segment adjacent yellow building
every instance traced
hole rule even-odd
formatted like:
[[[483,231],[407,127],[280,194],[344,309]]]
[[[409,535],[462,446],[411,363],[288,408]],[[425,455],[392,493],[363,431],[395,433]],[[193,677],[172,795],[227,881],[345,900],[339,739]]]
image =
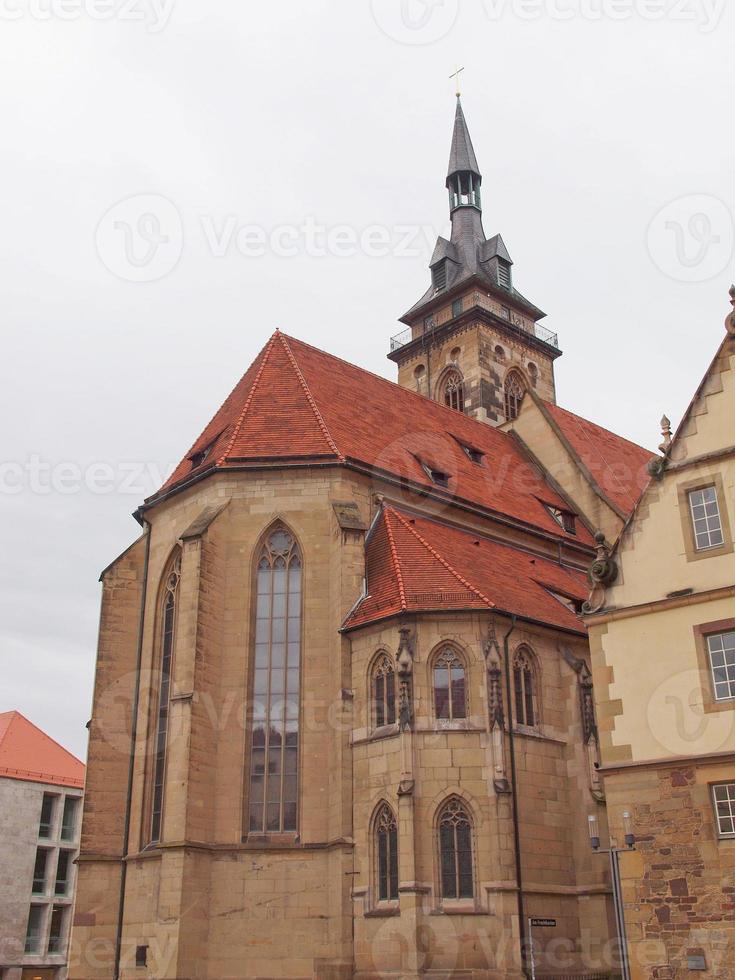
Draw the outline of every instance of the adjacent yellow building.
[[[632,976],[671,980],[700,972],[713,977],[735,977],[735,555],[733,551],[733,520],[735,516],[735,311],[727,319],[727,334],[673,438],[665,419],[662,458],[651,465],[652,479],[609,557],[603,546],[592,574],[595,585],[587,609],[601,743],[602,768],[611,832],[623,841],[623,812],[630,812],[638,850],[621,858]],[[735,286],[730,295],[735,308]]]

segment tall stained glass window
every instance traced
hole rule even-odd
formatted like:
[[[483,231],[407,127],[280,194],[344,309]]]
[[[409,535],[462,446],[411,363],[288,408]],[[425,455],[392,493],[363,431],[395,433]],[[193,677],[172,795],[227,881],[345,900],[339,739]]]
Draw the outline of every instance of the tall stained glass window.
[[[383,804],[376,818],[375,825],[378,895],[378,901],[390,901],[398,899],[398,831],[396,818],[388,804]]]
[[[465,671],[464,664],[458,655],[450,648],[445,648],[436,660],[433,668],[434,680],[434,697],[436,718],[440,720],[450,720],[465,719],[467,715],[467,709]]]
[[[296,831],[298,818],[299,713],[300,690],[302,560],[299,547],[292,535],[280,525],[271,531],[257,559],[254,664],[253,677],[248,829],[250,833],[263,834]]]
[[[177,552],[166,574],[160,612],[160,670],[158,682],[158,696],[156,720],[156,731],[154,747],[154,766],[151,815],[151,842],[159,842],[161,837],[166,765],[166,757],[173,657],[174,649],[177,599],[181,570],[181,553]]]
[[[472,898],[474,894],[472,838],[472,826],[469,814],[460,800],[453,798],[444,806],[439,819],[439,849],[441,894],[443,899]]]
[[[378,728],[387,725],[394,725],[396,718],[395,676],[392,660],[387,654],[383,654],[373,666],[372,683],[372,691],[374,711],[374,726]]]

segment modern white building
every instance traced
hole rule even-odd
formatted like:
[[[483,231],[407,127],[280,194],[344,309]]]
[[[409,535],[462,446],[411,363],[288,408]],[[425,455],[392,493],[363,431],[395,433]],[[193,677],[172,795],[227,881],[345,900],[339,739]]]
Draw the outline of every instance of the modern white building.
[[[79,760],[16,711],[0,713],[0,980],[65,980],[67,973],[67,956],[80,836],[85,767]]]

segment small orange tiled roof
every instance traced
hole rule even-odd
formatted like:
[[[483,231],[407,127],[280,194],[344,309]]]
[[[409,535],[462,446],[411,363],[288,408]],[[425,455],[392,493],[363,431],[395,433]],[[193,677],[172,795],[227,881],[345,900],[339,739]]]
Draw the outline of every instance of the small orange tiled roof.
[[[0,777],[78,788],[84,788],[85,765],[17,711],[0,713]]]
[[[631,513],[650,479],[647,467],[654,454],[640,446],[596,424],[550,402],[543,402],[544,407],[605,495],[626,517]]]
[[[399,613],[438,610],[495,610],[515,614],[524,619],[583,634],[585,630],[582,620],[551,592],[582,602],[588,597],[586,577],[580,572],[506,544],[502,544],[472,532],[384,505],[366,543],[367,595],[350,614],[343,628],[352,629]]]
[[[272,462],[345,462],[437,491],[421,462],[448,475],[446,494],[560,538],[592,546],[592,537],[583,525],[574,537],[561,528],[541,501],[566,509],[566,505],[509,435],[277,331],[160,491],[146,502],[150,504],[163,494],[211,470]],[[481,451],[484,460],[479,465],[469,459],[462,445]]]

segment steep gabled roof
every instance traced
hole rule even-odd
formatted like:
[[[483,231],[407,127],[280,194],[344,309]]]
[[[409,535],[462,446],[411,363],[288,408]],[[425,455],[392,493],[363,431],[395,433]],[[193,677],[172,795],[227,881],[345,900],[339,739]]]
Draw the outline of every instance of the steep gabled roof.
[[[348,630],[401,613],[458,610],[497,610],[557,628],[584,633],[582,620],[554,596],[554,592],[581,603],[588,595],[588,586],[584,575],[552,561],[460,528],[385,505],[366,542],[367,594],[350,614],[343,627]]]
[[[602,492],[624,519],[632,511],[649,481],[647,467],[654,454],[650,451],[596,424],[550,402],[541,402],[543,409],[555,424],[563,437],[586,468]]]
[[[314,403],[285,336],[277,330],[163,487],[168,488],[197,472],[239,461],[301,457],[339,459],[339,454]]]
[[[0,714],[0,777],[78,788],[83,788],[85,769],[84,764],[17,711],[10,711]]]
[[[148,503],[206,472],[266,462],[330,462],[355,464],[469,503],[560,538],[592,546],[592,538],[583,527],[576,537],[562,530],[541,501],[564,507],[562,500],[508,435],[277,331],[165,485]],[[446,490],[436,486],[422,464],[449,475]],[[483,453],[482,463],[471,462],[463,448],[464,444]]]

